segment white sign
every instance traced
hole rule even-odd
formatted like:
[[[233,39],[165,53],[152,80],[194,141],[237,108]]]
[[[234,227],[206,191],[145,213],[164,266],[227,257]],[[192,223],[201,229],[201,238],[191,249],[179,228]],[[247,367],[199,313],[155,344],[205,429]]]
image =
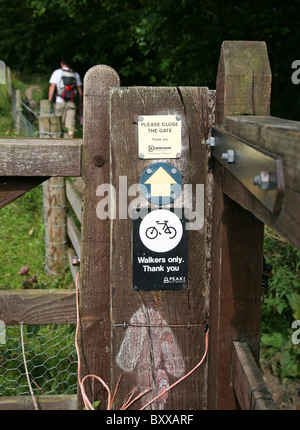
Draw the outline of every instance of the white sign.
[[[172,158],[181,158],[181,115],[148,115],[146,116],[139,116],[138,121],[138,145],[139,157],[147,159]]]
[[[182,223],[178,216],[166,209],[155,210],[147,214],[142,221],[140,225],[139,232],[140,238],[143,244],[150,250],[159,253],[168,252],[177,246],[181,239],[183,234],[183,230]]]

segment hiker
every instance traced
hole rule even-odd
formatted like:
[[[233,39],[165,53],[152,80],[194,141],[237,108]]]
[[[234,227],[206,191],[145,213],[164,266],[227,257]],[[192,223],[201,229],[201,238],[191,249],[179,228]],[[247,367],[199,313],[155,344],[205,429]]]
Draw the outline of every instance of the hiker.
[[[64,59],[60,61],[61,68],[54,71],[51,76],[49,82],[50,83],[48,95],[48,98],[51,102],[54,98],[55,108],[55,114],[62,117],[62,127],[67,129],[68,137],[74,138],[76,110],[76,102],[78,97],[80,107],[82,107],[82,97],[83,93],[82,88],[82,82],[80,76],[77,72],[73,72],[68,61]]]

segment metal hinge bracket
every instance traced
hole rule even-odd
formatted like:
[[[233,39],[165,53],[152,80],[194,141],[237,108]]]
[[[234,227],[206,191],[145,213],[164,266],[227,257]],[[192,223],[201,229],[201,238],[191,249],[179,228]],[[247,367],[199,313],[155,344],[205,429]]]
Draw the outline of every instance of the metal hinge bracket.
[[[220,130],[212,129],[212,137],[206,142],[210,145],[214,157],[236,177],[259,201],[273,213],[278,215],[280,211],[285,187],[284,183],[283,166],[282,160],[255,147]]]

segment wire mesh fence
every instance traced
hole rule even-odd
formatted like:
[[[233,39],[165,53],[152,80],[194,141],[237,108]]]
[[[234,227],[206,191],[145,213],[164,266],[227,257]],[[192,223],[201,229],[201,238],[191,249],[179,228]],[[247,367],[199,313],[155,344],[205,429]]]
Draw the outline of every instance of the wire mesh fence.
[[[15,131],[19,134],[26,137],[36,137],[38,131],[36,127],[27,119],[23,112],[23,108],[35,117],[36,115],[21,99],[21,92],[17,93],[14,87],[12,82],[10,69],[8,66],[6,69],[6,76],[8,85],[9,93],[11,100],[12,112],[14,123]]]
[[[4,335],[2,326],[2,334],[1,338],[4,343],[0,344],[0,396],[11,396],[30,395],[30,390],[27,377],[29,378],[31,387],[35,395],[76,394],[77,390],[77,356],[75,346],[75,325],[24,325],[22,331],[20,326],[6,326]],[[26,376],[26,366],[28,374]]]

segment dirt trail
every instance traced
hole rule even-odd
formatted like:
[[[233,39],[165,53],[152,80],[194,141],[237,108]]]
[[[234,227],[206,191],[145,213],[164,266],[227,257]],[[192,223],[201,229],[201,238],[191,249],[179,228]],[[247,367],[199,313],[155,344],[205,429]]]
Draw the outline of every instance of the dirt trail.
[[[33,110],[38,108],[38,104],[32,99],[32,94],[34,90],[41,92],[41,90],[39,86],[35,85],[31,85],[26,89],[25,94],[25,96],[29,103],[29,107]]]
[[[284,384],[280,384],[279,378],[277,376],[270,374],[264,374],[263,377],[268,388],[271,394],[277,409],[284,410],[300,410],[300,382],[296,381],[291,381]]]

